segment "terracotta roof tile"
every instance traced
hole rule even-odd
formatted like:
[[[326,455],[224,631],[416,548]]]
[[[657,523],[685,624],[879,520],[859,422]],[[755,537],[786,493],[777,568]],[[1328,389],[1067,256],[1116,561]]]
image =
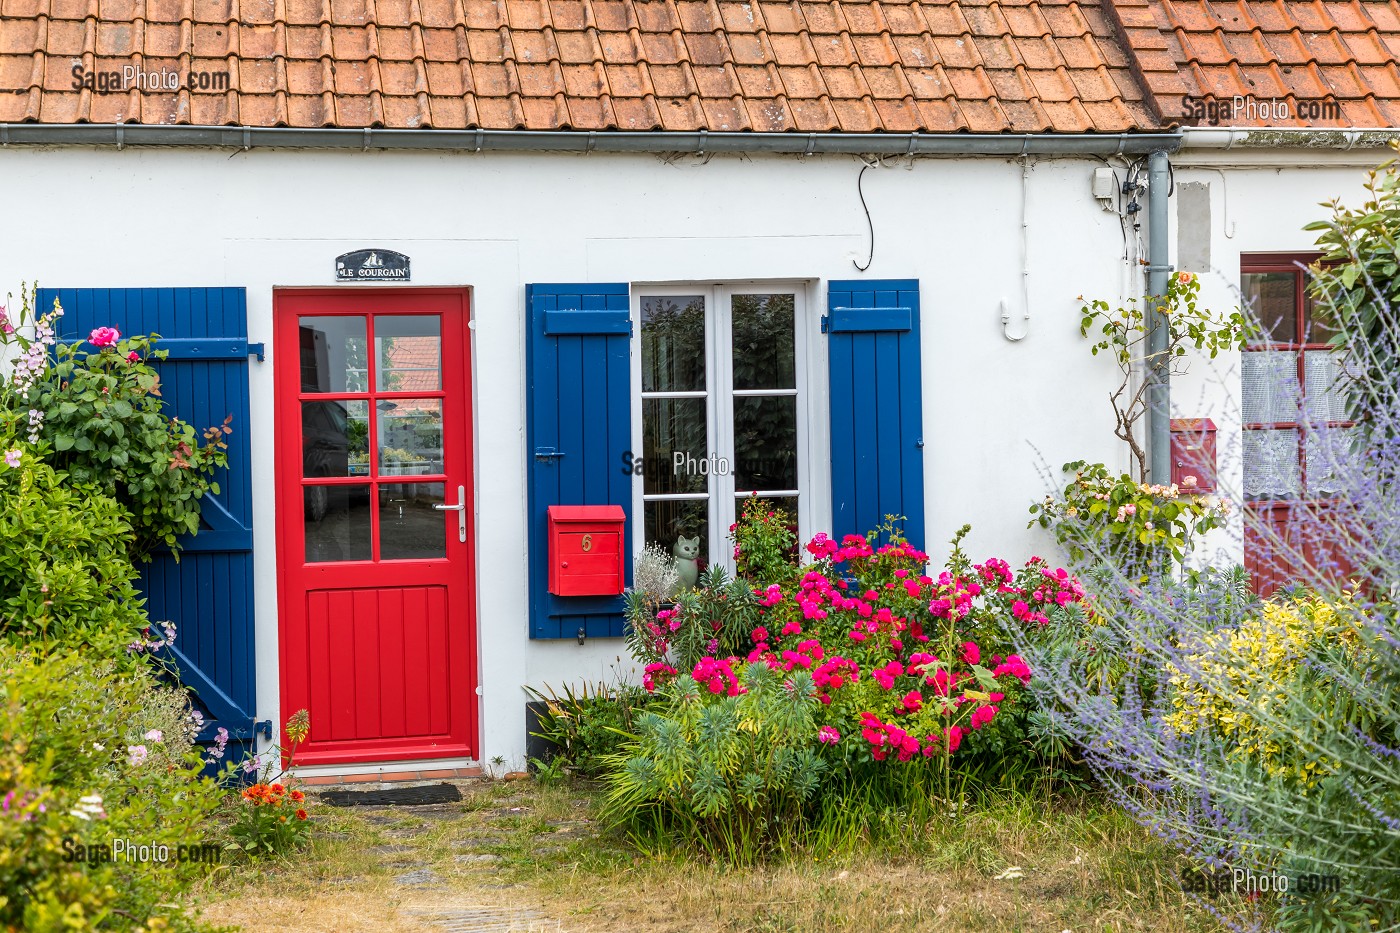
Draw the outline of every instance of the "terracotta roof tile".
[[[1276,108],[1246,107],[1221,122],[1238,125],[1315,126],[1394,125],[1394,104],[1400,103],[1395,72],[1396,57],[1400,55],[1400,5],[1394,0],[1327,2],[1320,0],[1119,0],[1105,8],[1115,17],[1128,44],[1138,76],[1151,92],[1154,106],[1169,123],[1184,112],[1184,96],[1203,97],[1228,105],[1237,97],[1262,103],[1278,100],[1288,103],[1287,117],[1281,117]],[[1322,104],[1335,105],[1344,112],[1341,120],[1311,115]],[[1163,78],[1170,66],[1180,78],[1176,83]],[[1144,13],[1150,13],[1156,30],[1146,28]],[[1168,63],[1159,58],[1164,52],[1171,57]],[[1169,40],[1163,49],[1159,37]]]
[[[1126,0],[1126,26],[1113,19],[1102,0],[355,0],[0,0],[0,107],[0,119],[65,122],[106,119],[247,125],[540,128],[890,132],[1118,131],[1156,126],[1147,88],[1163,94],[1175,48],[1194,48],[1191,35],[1177,39],[1170,22],[1156,22],[1148,0]],[[1390,89],[1395,76],[1366,77],[1394,56],[1385,43],[1396,0],[1371,0],[1337,7],[1309,2],[1309,8],[1341,25],[1325,54],[1312,51],[1294,26],[1239,38],[1241,63],[1260,68],[1287,51],[1298,70],[1342,67],[1353,81]],[[104,70],[128,65],[229,73],[227,92],[81,94],[72,92],[70,68],[78,55]],[[1204,29],[1216,13],[1210,0],[1172,0],[1182,9],[1180,30]],[[1268,23],[1283,0],[1249,0],[1266,8],[1248,21]],[[1119,29],[1141,46],[1133,59],[1116,42]],[[1372,25],[1350,33],[1346,24],[1360,17]],[[1327,79],[1350,88],[1340,74]]]

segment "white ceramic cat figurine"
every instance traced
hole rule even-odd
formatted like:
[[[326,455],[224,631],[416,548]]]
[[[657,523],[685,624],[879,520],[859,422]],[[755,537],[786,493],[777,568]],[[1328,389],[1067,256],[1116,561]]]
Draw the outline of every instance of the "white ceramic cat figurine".
[[[672,551],[679,580],[678,585],[678,591],[694,588],[698,580],[698,560],[700,537],[696,536],[691,538],[680,536],[677,540]]]

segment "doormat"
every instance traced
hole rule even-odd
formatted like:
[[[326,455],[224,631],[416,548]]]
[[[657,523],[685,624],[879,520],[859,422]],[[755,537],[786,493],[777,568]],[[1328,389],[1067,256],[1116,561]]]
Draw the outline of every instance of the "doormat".
[[[360,791],[342,790],[326,791],[318,795],[320,800],[332,806],[341,807],[364,806],[412,806],[458,802],[463,798],[457,786],[445,783],[435,785]]]

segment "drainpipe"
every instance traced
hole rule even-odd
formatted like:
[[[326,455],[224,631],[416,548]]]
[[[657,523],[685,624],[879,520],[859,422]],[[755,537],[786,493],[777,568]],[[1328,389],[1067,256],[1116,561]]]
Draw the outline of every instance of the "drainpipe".
[[[1147,369],[1149,418],[1148,422],[1149,482],[1169,484],[1171,473],[1170,450],[1170,405],[1169,360],[1166,355],[1169,339],[1168,319],[1155,297],[1166,294],[1169,273],[1168,214],[1169,175],[1168,152],[1159,148],[1148,155],[1148,218],[1149,222],[1147,295],[1148,309],[1148,347],[1151,362]]]

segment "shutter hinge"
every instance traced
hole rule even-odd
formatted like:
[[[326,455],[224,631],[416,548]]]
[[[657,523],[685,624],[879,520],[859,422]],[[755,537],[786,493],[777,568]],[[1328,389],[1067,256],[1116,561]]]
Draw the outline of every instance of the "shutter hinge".
[[[264,720],[262,721],[255,721],[253,727],[255,736],[260,733],[269,741],[273,740],[272,720]]]
[[[534,456],[537,461],[545,461],[564,457],[565,453],[549,446],[535,449]]]
[[[829,315],[822,315],[820,321],[821,333],[828,333]]]
[[[251,343],[247,345],[248,355],[255,355],[258,362],[265,362],[265,347],[263,343]]]
[[[635,336],[635,330],[634,323],[630,318],[628,323],[629,327],[629,337]]]

